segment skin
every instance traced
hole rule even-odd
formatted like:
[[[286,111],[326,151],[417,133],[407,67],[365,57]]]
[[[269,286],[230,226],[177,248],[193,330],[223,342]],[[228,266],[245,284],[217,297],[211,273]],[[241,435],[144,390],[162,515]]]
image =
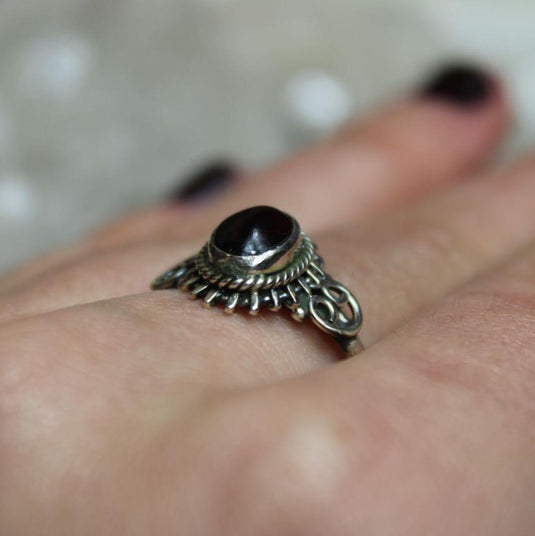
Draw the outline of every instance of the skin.
[[[438,101],[412,97],[346,129],[331,140],[243,180],[215,201],[201,205],[152,207],[127,216],[67,250],[54,253],[2,277],[0,291],[0,534],[34,535],[115,535],[119,534],[368,536],[399,535],[532,535],[535,525],[535,427],[533,418],[535,394],[535,160],[529,156],[506,169],[492,169],[488,164],[509,122],[506,101],[499,87],[487,102],[466,110]],[[334,343],[314,328],[268,312],[255,318],[209,312],[177,291],[146,292],[151,278],[200,247],[213,227],[227,214],[258,203],[272,204],[293,214],[318,244],[331,274],[356,292],[366,315],[361,337],[367,349],[356,358],[342,361]]]

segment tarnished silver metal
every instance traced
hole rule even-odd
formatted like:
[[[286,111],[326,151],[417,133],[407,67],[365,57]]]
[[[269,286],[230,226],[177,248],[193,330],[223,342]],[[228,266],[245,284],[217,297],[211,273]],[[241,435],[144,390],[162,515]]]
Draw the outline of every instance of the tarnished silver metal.
[[[287,309],[296,321],[309,319],[319,328],[334,337],[348,357],[354,355],[363,349],[358,333],[362,323],[362,311],[356,298],[346,287],[331,278],[324,270],[324,263],[312,241],[301,229],[297,221],[290,217],[293,226],[286,239],[274,247],[254,255],[234,255],[222,250],[215,244],[214,233],[198,254],[184,260],[155,279],[151,286],[153,290],[178,288],[189,294],[192,299],[201,299],[207,309],[219,304],[229,314],[244,308],[252,315],[258,314],[263,307],[277,312],[282,308]]]

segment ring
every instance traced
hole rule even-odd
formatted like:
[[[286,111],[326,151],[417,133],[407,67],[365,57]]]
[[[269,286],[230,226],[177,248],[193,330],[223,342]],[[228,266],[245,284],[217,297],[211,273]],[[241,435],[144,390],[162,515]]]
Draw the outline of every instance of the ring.
[[[358,333],[362,323],[362,312],[358,301],[348,289],[330,277],[323,269],[324,262],[317,252],[317,247],[301,229],[297,221],[291,216],[275,208],[264,206],[257,206],[233,214],[219,225],[197,255],[188,258],[165,272],[153,281],[151,288],[155,290],[178,288],[188,293],[191,299],[202,299],[205,307],[210,308],[215,305],[222,305],[226,313],[233,313],[239,309],[247,309],[251,315],[257,315],[262,307],[274,311],[287,309],[296,321],[309,319],[320,329],[334,337],[347,356],[353,356],[363,349]]]

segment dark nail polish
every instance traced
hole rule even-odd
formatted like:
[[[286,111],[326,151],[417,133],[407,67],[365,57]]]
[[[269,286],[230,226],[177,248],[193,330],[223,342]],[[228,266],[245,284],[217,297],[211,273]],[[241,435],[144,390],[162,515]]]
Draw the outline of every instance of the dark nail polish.
[[[452,65],[442,70],[432,78],[428,83],[424,85],[422,92],[423,96],[442,100],[461,107],[473,107],[486,101],[490,95],[492,90],[492,82],[488,75],[479,69],[468,65],[459,64],[457,65]]]
[[[221,160],[213,161],[207,165],[194,171],[187,180],[181,183],[179,187],[168,196],[169,200],[192,202],[200,201],[215,196],[226,188],[235,180],[239,173],[238,167],[229,161]]]

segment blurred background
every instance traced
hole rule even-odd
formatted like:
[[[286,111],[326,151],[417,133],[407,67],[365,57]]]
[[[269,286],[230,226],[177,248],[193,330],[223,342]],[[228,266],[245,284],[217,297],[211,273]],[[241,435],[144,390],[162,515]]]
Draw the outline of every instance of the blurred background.
[[[99,223],[131,207],[160,200],[191,169],[214,157],[230,157],[248,167],[260,166],[317,137],[324,136],[342,122],[417,85],[428,71],[453,58],[472,58],[502,73],[511,96],[517,122],[504,154],[510,155],[531,146],[535,131],[535,2],[530,0],[232,0],[0,0],[0,271],[36,254],[71,241]]]

